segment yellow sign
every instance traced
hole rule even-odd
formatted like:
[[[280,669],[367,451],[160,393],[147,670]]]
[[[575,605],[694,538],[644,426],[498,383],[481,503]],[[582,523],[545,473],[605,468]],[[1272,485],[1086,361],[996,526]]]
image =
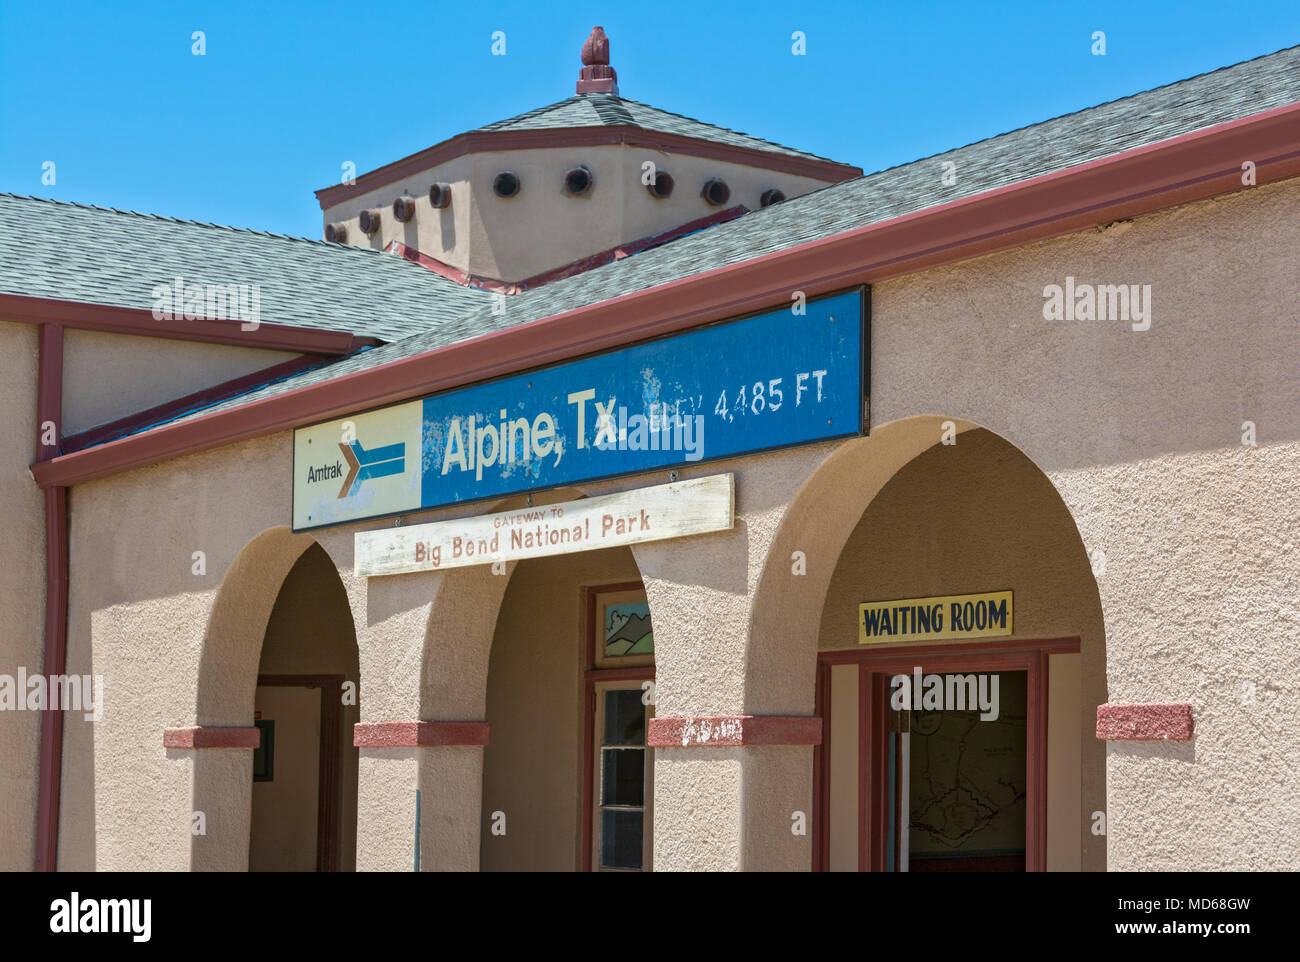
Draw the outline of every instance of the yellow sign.
[[[1013,630],[1013,591],[1007,590],[986,593],[865,603],[859,606],[859,644],[924,640],[980,638],[1011,635]]]

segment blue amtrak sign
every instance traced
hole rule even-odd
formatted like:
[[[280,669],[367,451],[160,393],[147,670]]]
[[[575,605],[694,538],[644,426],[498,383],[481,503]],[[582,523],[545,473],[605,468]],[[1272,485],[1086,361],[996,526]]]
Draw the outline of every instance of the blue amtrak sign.
[[[863,429],[867,334],[864,290],[855,290],[693,330],[634,346],[301,429],[295,432],[294,528],[300,530],[722,458],[856,434]]]

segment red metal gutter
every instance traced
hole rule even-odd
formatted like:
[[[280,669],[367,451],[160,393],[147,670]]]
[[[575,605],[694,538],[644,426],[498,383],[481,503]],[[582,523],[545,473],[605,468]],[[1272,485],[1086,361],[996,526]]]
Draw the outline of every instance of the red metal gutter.
[[[51,486],[45,488],[46,592],[43,670],[47,679],[64,674],[66,663],[68,580],[68,534],[67,487]],[[38,783],[35,871],[55,871],[57,866],[58,826],[63,735],[63,708],[52,709],[47,705],[42,713]],[[56,456],[58,452],[57,439],[61,431],[63,328],[56,324],[45,324],[40,329],[37,405],[37,459]],[[48,423],[54,426],[56,444],[49,446],[41,444]]]
[[[0,318],[13,321],[45,324],[56,323],[66,327],[142,336],[177,339],[325,355],[351,354],[363,346],[383,343],[377,338],[355,336],[350,332],[265,323],[252,330],[243,330],[239,320],[155,320],[150,309],[121,307],[0,293]]]
[[[861,168],[832,161],[718,143],[675,134],[657,132],[634,126],[589,127],[467,132],[359,176],[352,184],[342,183],[317,190],[315,194],[323,210],[363,193],[389,185],[413,175],[427,173],[429,168],[469,153],[561,147],[565,148],[621,144],[671,155],[680,154],[755,167],[831,182],[837,182],[862,176]]]
[[[878,223],[502,330],[181,423],[171,424],[31,467],[40,486],[67,485],[379,405],[430,394],[788,302],[796,289],[810,296],[893,277],[1201,199],[1242,190],[1242,162],[1252,161],[1260,185],[1300,175],[1300,102]]]

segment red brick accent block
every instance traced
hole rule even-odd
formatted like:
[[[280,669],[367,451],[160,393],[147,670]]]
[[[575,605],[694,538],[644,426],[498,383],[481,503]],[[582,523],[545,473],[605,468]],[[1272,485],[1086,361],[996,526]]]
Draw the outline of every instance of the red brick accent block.
[[[489,742],[490,723],[482,721],[393,721],[391,722],[359,723],[354,726],[354,746],[359,747],[382,748],[445,746],[486,746]]]
[[[1172,703],[1168,704],[1103,704],[1098,706],[1096,734],[1098,739],[1113,741],[1148,741],[1155,740],[1188,741],[1193,737],[1194,724],[1191,704]]]
[[[677,747],[799,746],[822,744],[822,719],[817,716],[715,716],[694,718],[674,717],[651,718],[646,743],[656,748]]]
[[[168,749],[193,749],[230,748],[255,749],[260,746],[260,730],[256,727],[205,727],[169,728],[164,730],[163,746]]]

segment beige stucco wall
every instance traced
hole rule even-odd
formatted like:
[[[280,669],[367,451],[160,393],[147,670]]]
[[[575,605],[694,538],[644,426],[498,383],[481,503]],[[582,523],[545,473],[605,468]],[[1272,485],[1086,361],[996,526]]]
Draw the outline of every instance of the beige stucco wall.
[[[247,553],[244,567],[234,564],[249,543],[289,518],[290,441],[283,433],[239,446],[245,462],[232,467],[227,450],[208,452],[78,486],[70,494],[69,671],[104,675],[103,719],[89,723],[73,712],[65,720],[59,863],[60,869],[187,869],[206,849],[219,848],[231,858],[218,867],[244,868],[247,861],[247,815],[251,789],[251,750],[164,750],[163,729],[203,724],[250,725],[260,642],[283,579],[311,539]],[[236,608],[244,634],[220,625],[212,648],[239,647],[243,662],[226,669],[211,704],[199,712],[199,677],[203,672],[204,640],[222,581],[229,576],[240,583]],[[207,836],[191,835],[192,813],[198,809],[207,815]],[[195,574],[197,551],[203,551],[204,573]],[[264,479],[285,478],[283,490]]]
[[[1107,747],[1108,864],[1111,869],[1288,867],[1300,858],[1297,706],[1294,518],[1300,515],[1300,387],[1294,326],[1295,266],[1300,260],[1300,189],[1291,182],[876,285],[873,296],[872,437],[693,467],[684,476],[735,470],[737,516],[734,531],[634,548],[656,621],[658,715],[812,714],[817,630],[838,551],[873,497],[901,467],[936,444],[946,419],[963,431],[984,426],[1022,451],[1058,490],[1087,552],[1099,551],[1096,582],[1105,619],[1107,697],[1114,701],[1191,701],[1198,724],[1193,743]],[[180,867],[247,837],[248,752],[163,752],[160,731],[171,724],[249,724],[253,697],[232,681],[256,672],[256,644],[283,576],[313,538],[287,535],[290,436],[280,434],[78,486],[72,493],[71,668],[106,674],[106,717],[93,727],[69,720],[61,842],[64,867]],[[337,528],[316,536],[342,571],[360,645],[364,720],[484,718],[490,643],[504,586],[483,569],[359,580],[350,576],[352,532],[384,523]],[[790,833],[790,812],[811,806],[811,749],[662,749],[655,761],[656,869],[808,867],[811,842]],[[476,749],[363,750],[358,867],[410,868],[415,786],[423,787],[424,865],[478,866],[482,752]],[[1149,332],[1110,322],[1044,322],[1042,288],[1068,275],[1090,283],[1151,283],[1156,311]],[[220,818],[191,853],[191,796],[207,799]],[[586,486],[595,494],[667,480],[658,474]],[[223,613],[217,587],[230,578],[243,618]],[[413,514],[407,522],[479,513],[484,505]],[[230,695],[201,709],[199,675]],[[191,551],[207,550],[207,576],[191,575]],[[1258,447],[1238,443],[1247,418],[1258,425]],[[807,551],[807,575],[790,571],[794,550]],[[205,629],[213,610],[232,631]]]
[[[917,412],[941,412],[973,421],[1010,440],[1043,469],[1060,492],[1099,571],[1097,581],[1105,614],[1108,692],[1113,702],[1191,702],[1197,735],[1192,743],[1110,744],[1107,754],[1109,868],[1287,869],[1300,863],[1300,694],[1293,640],[1300,630],[1294,599],[1300,576],[1294,534],[1300,511],[1300,353],[1295,319],[1300,241],[1300,181],[1292,180],[880,284],[873,289],[873,416],[879,424]],[[1151,284],[1154,309],[1150,330],[1136,333],[1126,322],[1043,321],[1044,285],[1063,284],[1067,275],[1088,283]],[[1256,424],[1258,446],[1240,443],[1247,420]]]
[[[67,329],[64,335],[64,357],[63,436],[70,435],[277,364],[297,356],[293,353],[248,347]]]
[[[34,457],[38,438],[36,399],[39,341],[37,326],[0,322],[0,408],[6,413],[0,424],[0,527],[6,532],[0,552],[0,597],[4,602],[0,622],[0,672],[16,681],[19,667],[31,674],[42,672],[44,645],[45,557],[44,495],[32,479],[27,467]],[[0,824],[0,871],[31,870],[35,859],[37,784],[41,715],[36,711],[0,711]]]
[[[487,720],[492,724],[491,741],[484,756],[481,868],[487,870],[572,871],[579,865],[584,723],[585,605],[583,586],[640,580],[630,549],[620,548],[525,561],[515,567],[500,610],[493,640],[487,687]],[[507,831],[504,836],[491,834],[492,812],[504,812]]]
[[[726,207],[741,205],[758,211],[763,190],[776,187],[791,198],[826,185],[826,181],[766,169],[617,144],[488,152],[461,156],[396,183],[360,193],[323,211],[324,222],[347,225],[347,243],[381,250],[394,240],[469,273],[499,280],[519,281],[625,243],[648,237],[725,209],[709,206],[700,195],[706,180],[723,178],[732,191]],[[645,161],[674,177],[674,190],[668,199],[651,198],[641,181]],[[563,190],[564,172],[583,164],[595,175],[590,193],[576,198]],[[508,170],[520,175],[522,190],[512,199],[497,198],[492,188],[496,174]],[[451,183],[453,198],[449,208],[436,210],[429,205],[428,189],[435,182]],[[415,198],[415,219],[401,224],[392,215],[393,200],[405,194]],[[358,217],[365,208],[381,209],[380,231],[369,238],[360,231]]]

